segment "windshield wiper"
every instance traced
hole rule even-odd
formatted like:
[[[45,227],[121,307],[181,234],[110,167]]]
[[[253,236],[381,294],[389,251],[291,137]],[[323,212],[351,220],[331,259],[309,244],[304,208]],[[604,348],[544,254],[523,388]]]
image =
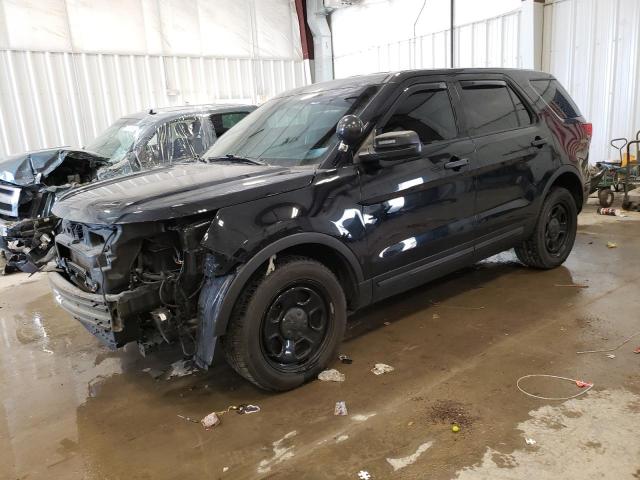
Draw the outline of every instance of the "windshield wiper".
[[[206,159],[210,162],[218,162],[227,161],[237,163],[241,163],[257,165],[267,165],[264,162],[254,159],[243,157],[239,157],[232,154],[228,154],[221,157],[209,157]]]

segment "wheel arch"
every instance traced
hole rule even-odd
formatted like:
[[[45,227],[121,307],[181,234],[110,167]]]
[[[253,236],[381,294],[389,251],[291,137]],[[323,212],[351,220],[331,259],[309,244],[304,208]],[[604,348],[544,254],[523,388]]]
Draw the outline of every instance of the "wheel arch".
[[[266,269],[271,257],[285,254],[300,255],[315,259],[329,268],[336,276],[345,292],[349,307],[354,308],[369,301],[367,293],[362,287],[365,283],[362,269],[354,252],[337,239],[328,235],[317,233],[298,233],[280,239],[270,244],[255,254],[245,263],[239,267],[217,311],[214,332],[216,336],[224,335],[227,330],[229,318],[244,287],[253,276]]]
[[[578,213],[581,211],[586,199],[584,194],[583,183],[580,176],[575,169],[568,166],[559,169],[549,181],[541,198],[539,209],[541,209],[544,200],[552,188],[557,187],[561,187],[567,189],[571,194],[574,199]]]

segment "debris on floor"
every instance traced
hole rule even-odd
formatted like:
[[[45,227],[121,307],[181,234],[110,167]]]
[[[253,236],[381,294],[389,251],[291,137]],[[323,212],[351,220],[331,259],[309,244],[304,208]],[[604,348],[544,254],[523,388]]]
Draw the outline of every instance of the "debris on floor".
[[[460,428],[470,428],[473,424],[476,418],[469,414],[466,407],[459,402],[447,400],[439,400],[432,405],[427,415],[428,420],[434,423],[450,424],[458,426]]]
[[[588,382],[585,382],[581,380],[576,380],[576,386],[579,388],[584,388],[592,386],[592,383]]]
[[[525,438],[525,440],[526,444],[532,446],[536,444],[538,442],[532,438]]]
[[[358,472],[358,478],[361,480],[371,480],[372,478],[371,474],[368,471],[362,470]]]
[[[197,371],[197,368],[191,359],[183,359],[175,362],[171,364],[169,369],[167,372],[167,379],[170,379],[174,377],[182,377],[190,375]]]
[[[556,284],[553,286],[558,287],[565,287],[584,288],[589,288],[589,285],[583,284]]]
[[[607,354],[606,357],[610,359],[615,359],[616,357],[616,355],[614,354]]]
[[[337,416],[347,416],[348,414],[346,403],[345,401],[337,401],[334,410],[334,415]]]
[[[634,353],[636,354],[640,354],[640,346],[638,346],[638,347],[634,349]]]
[[[401,469],[411,465],[416,462],[421,455],[433,445],[433,441],[429,441],[420,445],[414,453],[408,456],[400,458],[386,458],[386,460],[393,468],[394,472]]]
[[[350,437],[347,435],[341,435],[336,438],[336,443],[340,443],[347,440]]]
[[[543,400],[569,400],[580,396],[586,393],[592,389],[594,385],[593,383],[587,384],[583,387],[579,386],[583,381],[560,376],[543,374],[533,374],[531,375],[526,375],[518,379],[516,383],[517,388],[524,394],[530,397]],[[568,381],[574,384],[579,388],[584,388],[581,392],[570,396],[562,397],[547,397],[531,393],[523,389],[520,385],[521,381],[530,378],[548,378],[566,381]]]
[[[385,320],[384,325],[387,326],[391,325],[391,323],[387,321],[386,322]]]
[[[621,210],[615,208],[607,207],[601,207],[597,209],[597,213],[600,215],[613,216],[624,216],[622,215],[621,214]]]
[[[433,319],[435,320],[440,319],[440,315],[436,313],[435,312],[432,316],[432,320]]]
[[[454,423],[451,428],[453,433],[456,433],[460,431],[460,427],[456,424]]]
[[[636,337],[640,335],[640,332],[636,332],[636,333],[627,338],[622,342],[618,345],[612,348],[595,350],[580,351],[576,352],[576,354],[599,353],[605,353],[612,352],[617,350],[626,344],[631,340]]]
[[[344,364],[352,364],[353,362],[352,358],[345,354],[340,354],[338,357],[339,360]]]
[[[617,243],[609,241],[608,243],[607,241],[607,248],[611,249],[616,248],[617,248]]]
[[[376,375],[380,375],[394,371],[394,367],[381,363],[376,363],[371,371],[373,373]]]
[[[222,472],[225,473],[229,470],[229,467],[225,467],[227,466],[223,467]]]
[[[317,378],[322,381],[326,381],[341,382],[345,381],[345,374],[341,373],[335,369],[328,369],[319,373]]]
[[[220,418],[215,411],[205,416],[201,421],[201,423],[206,430],[210,429],[216,426],[221,422]]]

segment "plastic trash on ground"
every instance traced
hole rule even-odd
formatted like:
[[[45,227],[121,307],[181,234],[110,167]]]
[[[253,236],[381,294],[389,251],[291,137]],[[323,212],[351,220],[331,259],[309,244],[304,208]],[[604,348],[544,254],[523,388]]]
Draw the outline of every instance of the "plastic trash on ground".
[[[347,416],[348,414],[347,407],[345,401],[337,401],[334,410],[334,415],[339,416]]]
[[[345,375],[341,373],[335,369],[328,369],[330,370],[325,370],[321,372],[318,376],[318,380],[324,381],[343,382],[345,379]]]
[[[380,375],[394,371],[394,367],[381,363],[376,363],[374,367],[374,368],[370,371],[376,375]]]

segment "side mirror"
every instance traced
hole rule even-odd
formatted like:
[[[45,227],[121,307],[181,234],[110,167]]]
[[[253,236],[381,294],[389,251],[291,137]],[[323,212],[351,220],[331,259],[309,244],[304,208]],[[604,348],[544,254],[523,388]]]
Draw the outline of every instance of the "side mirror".
[[[346,152],[347,147],[352,147],[361,139],[364,129],[364,125],[361,119],[355,115],[346,115],[341,118],[337,125],[336,129],[337,137],[341,142],[340,149]]]
[[[375,136],[373,142],[373,147],[365,152],[361,152],[359,156],[361,161],[400,160],[418,156],[421,152],[422,144],[418,135],[415,131],[408,131],[403,131],[389,132]]]

